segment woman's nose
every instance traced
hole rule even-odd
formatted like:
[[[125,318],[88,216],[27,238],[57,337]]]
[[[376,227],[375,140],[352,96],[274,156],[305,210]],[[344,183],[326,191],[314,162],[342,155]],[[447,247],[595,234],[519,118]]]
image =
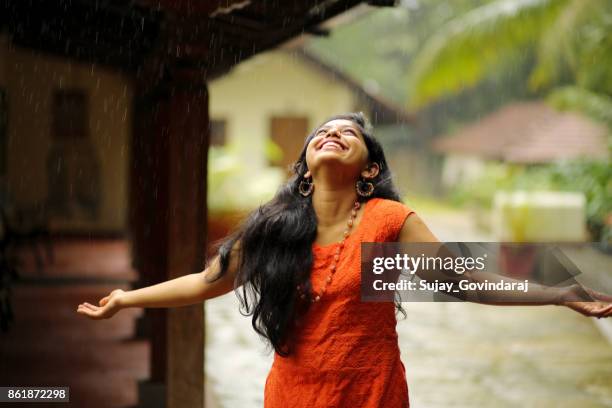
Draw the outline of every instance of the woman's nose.
[[[334,127],[335,128],[331,128],[326,132],[325,137],[327,137],[331,135],[338,137],[340,136],[340,130]]]

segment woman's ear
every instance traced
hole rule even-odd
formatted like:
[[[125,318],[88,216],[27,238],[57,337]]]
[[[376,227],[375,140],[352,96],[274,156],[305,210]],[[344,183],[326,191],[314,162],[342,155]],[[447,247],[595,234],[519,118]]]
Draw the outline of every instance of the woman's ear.
[[[304,176],[302,177],[307,178],[311,177],[311,174],[309,169],[304,175]]]
[[[369,179],[377,177],[380,171],[380,168],[377,162],[372,162],[367,165],[367,167],[361,172],[361,176],[364,178]]]

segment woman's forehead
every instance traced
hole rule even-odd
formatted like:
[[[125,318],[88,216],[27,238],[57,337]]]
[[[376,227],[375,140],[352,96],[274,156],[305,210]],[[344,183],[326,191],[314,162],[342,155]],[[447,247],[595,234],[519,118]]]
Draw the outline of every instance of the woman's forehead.
[[[330,121],[326,122],[319,127],[319,129],[324,128],[336,126],[337,127],[351,127],[357,129],[358,129],[358,125],[352,121],[347,119],[335,119]]]

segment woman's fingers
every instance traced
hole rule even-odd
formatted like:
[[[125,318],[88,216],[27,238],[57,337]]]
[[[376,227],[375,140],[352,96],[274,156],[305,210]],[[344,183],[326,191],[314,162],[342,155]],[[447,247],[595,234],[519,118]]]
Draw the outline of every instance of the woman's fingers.
[[[99,318],[99,312],[91,309],[83,305],[79,305],[79,307],[76,312],[84,315],[88,317],[96,319]]]
[[[108,295],[102,298],[98,302],[99,306],[85,302],[78,305],[77,312],[93,319],[106,319],[111,317],[121,309],[118,299],[124,291],[121,289],[115,289]]]
[[[117,308],[115,303],[111,302],[112,296],[110,295],[99,300],[100,306],[84,302],[78,305],[77,312],[91,318],[96,319],[106,319],[111,317],[117,312]]]
[[[99,319],[103,318],[104,311],[104,307],[99,307],[86,302],[80,305],[79,304],[79,309],[76,311],[87,316],[95,319]]]
[[[612,310],[612,304],[609,304],[599,302],[595,303],[587,304],[588,309],[586,310],[588,311],[590,316],[601,318],[602,317],[607,317]]]
[[[612,304],[608,304],[608,305],[603,307],[603,309],[600,313],[599,317],[607,317],[611,315],[612,313]]]
[[[595,317],[599,318],[612,316],[612,303],[596,302],[571,302],[567,305],[574,310],[586,316]]]
[[[96,311],[100,308],[97,306],[93,305],[86,302],[84,303],[83,304],[83,305],[90,309],[94,311]]]

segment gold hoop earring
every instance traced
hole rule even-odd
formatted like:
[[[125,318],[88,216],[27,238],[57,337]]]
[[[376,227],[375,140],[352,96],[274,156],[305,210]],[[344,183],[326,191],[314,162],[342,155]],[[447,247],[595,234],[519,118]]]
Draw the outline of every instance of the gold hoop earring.
[[[305,179],[304,179],[300,182],[299,187],[299,192],[302,196],[307,197],[311,195],[314,189],[314,184],[311,180]]]
[[[371,196],[374,191],[375,187],[373,183],[371,182],[360,179],[356,183],[356,191],[359,196],[363,197],[367,197]]]

